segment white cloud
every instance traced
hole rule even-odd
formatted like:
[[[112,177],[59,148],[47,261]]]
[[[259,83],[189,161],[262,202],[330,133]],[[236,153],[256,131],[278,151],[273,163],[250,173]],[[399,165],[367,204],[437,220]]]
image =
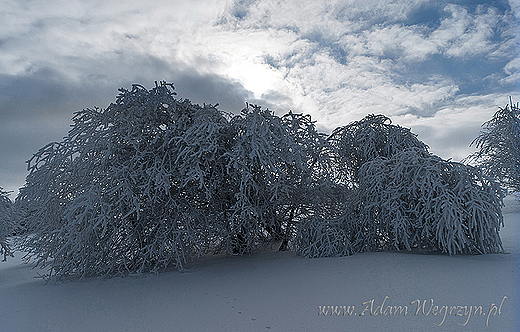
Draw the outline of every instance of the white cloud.
[[[466,11],[459,8],[452,8],[455,6],[450,6],[450,10],[452,11],[454,20],[460,21],[456,23],[453,23],[457,25],[457,32],[460,32],[460,22],[464,22],[465,29],[452,40],[453,42],[447,49],[446,53],[451,56],[463,57],[468,56],[487,53],[493,49],[493,46],[490,40],[493,33],[493,29],[496,25],[497,21],[497,14],[491,9],[487,12],[473,17],[469,16]]]
[[[1,61],[10,74],[22,73],[34,63],[46,63],[56,67],[61,67],[66,73],[69,65],[68,59],[80,60],[121,53],[133,53],[168,58],[175,56],[177,47],[180,43],[182,36],[196,34],[197,29],[213,25],[215,18],[222,10],[222,6],[209,4],[201,5],[201,1],[154,2],[153,7],[149,3],[109,1],[96,3],[76,1],[34,1],[28,6],[23,6],[14,1],[9,1],[11,10],[2,25],[16,28],[6,29],[2,28],[2,36],[6,41],[6,52],[11,58],[0,56]]]
[[[473,140],[477,137],[481,129],[482,124],[492,118],[493,114],[498,110],[498,107],[503,107],[508,101],[503,94],[489,94],[478,96],[465,96],[457,97],[451,100],[443,106],[433,116],[425,117],[418,117],[411,114],[407,114],[393,118],[394,122],[409,128],[414,132],[418,134],[418,138],[427,143],[431,147],[430,151],[446,159],[452,158],[456,161],[459,161],[475,151],[475,147],[470,145]]]
[[[408,27],[401,25],[392,25],[387,27],[376,27],[369,31],[363,32],[362,39],[357,41],[362,43],[362,47],[355,47],[352,49],[363,49],[367,55],[371,55],[380,57],[387,55],[395,57],[402,56],[401,61],[424,61],[430,54],[437,53],[439,47],[437,43],[427,38],[426,38],[424,29],[417,27]]]
[[[520,82],[520,57],[518,57],[508,62],[504,68],[505,72],[508,76],[501,80],[502,85],[503,84],[507,84],[516,83],[519,90],[519,91],[516,92],[520,92],[520,85],[518,82]]]

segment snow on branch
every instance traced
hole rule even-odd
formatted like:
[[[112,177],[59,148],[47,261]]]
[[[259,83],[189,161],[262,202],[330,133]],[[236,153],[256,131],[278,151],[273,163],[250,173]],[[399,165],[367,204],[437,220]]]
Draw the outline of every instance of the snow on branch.
[[[516,192],[520,192],[520,108],[511,101],[510,104],[498,110],[491,119],[483,124],[483,128],[480,134],[472,143],[477,147],[478,151],[468,157],[467,160],[475,162],[483,169],[485,173],[496,178],[504,187]]]
[[[12,218],[13,214],[12,207],[12,203],[8,196],[10,196],[8,192],[4,191],[2,187],[0,187],[0,256],[3,256],[3,261],[7,260],[7,256],[13,256],[13,253],[7,238],[11,234],[12,228]]]
[[[341,179],[346,182],[352,182],[356,183],[358,180],[358,173],[363,164],[378,157],[389,157],[401,151],[412,148],[418,148],[427,152],[428,146],[417,138],[417,135],[413,133],[408,129],[397,125],[392,125],[390,119],[383,115],[375,115],[371,114],[359,121],[353,122],[345,126],[336,128],[328,138],[334,148],[335,159],[337,160],[338,168],[342,174]]]
[[[282,117],[278,117],[268,110],[262,110],[259,106],[249,105],[241,114],[231,119],[230,125],[234,133],[233,145],[226,155],[228,159],[227,172],[232,190],[229,220],[227,226],[226,244],[228,253],[236,254],[251,253],[258,245],[281,241],[280,249],[285,250],[294,236],[297,222],[313,208],[317,196],[314,192],[318,189],[327,173],[323,171],[330,163],[327,156],[322,152],[328,144],[323,134],[317,132],[310,117],[290,112]]]

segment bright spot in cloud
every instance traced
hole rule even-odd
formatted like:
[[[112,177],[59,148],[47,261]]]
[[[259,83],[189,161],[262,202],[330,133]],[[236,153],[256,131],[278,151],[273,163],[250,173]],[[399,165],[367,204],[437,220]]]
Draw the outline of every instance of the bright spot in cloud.
[[[269,69],[267,65],[248,62],[242,62],[238,61],[233,63],[225,73],[228,76],[241,82],[246,89],[254,93],[254,97],[258,99],[265,93],[270,90],[273,90],[278,83],[280,79],[279,75],[275,72]]]

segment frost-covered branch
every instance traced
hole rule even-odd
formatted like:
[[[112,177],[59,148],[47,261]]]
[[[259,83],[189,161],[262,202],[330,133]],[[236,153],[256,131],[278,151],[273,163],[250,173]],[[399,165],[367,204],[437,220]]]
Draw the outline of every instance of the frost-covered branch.
[[[328,144],[323,134],[317,132],[310,117],[290,112],[282,117],[278,117],[268,110],[263,110],[258,106],[251,105],[230,121],[230,125],[235,133],[233,146],[226,155],[229,161],[227,170],[233,191],[230,219],[228,223],[227,248],[232,253],[251,253],[258,244],[281,241],[280,249],[285,250],[289,241],[293,239],[298,221],[312,209],[315,204],[316,193],[327,175],[325,171],[330,163],[323,151]]]
[[[13,256],[13,253],[7,238],[11,234],[12,228],[12,215],[13,217],[12,203],[8,196],[9,196],[9,193],[4,191],[0,186],[0,256],[3,256],[3,261],[7,260],[7,256]]]
[[[378,157],[390,157],[398,152],[412,148],[418,148],[427,152],[428,146],[417,138],[417,135],[413,133],[408,129],[397,125],[392,125],[390,119],[383,115],[375,115],[371,114],[359,121],[355,121],[345,126],[336,128],[329,137],[330,142],[334,148],[333,152],[337,161],[337,166],[340,177],[340,181],[347,183],[357,183],[358,179],[358,173],[363,164]]]
[[[485,173],[496,178],[505,187],[514,191],[520,191],[520,110],[518,106],[511,103],[498,110],[494,115],[492,119],[484,123],[482,131],[476,139],[472,142],[479,150],[468,157],[468,161],[474,161],[483,169]]]

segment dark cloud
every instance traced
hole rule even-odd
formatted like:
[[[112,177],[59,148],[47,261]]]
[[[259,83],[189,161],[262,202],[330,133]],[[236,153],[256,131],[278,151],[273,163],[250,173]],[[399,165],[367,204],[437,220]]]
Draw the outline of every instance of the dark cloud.
[[[408,16],[403,22],[406,25],[418,25],[425,26],[432,30],[439,28],[442,20],[448,17],[448,13],[444,11],[445,3],[437,1],[431,1],[427,3],[417,7],[412,10]]]
[[[239,19],[244,19],[249,13],[249,7],[253,5],[256,1],[257,0],[235,0],[231,9],[231,15]]]
[[[0,74],[0,114],[4,119],[11,118],[24,118],[38,116],[45,117],[58,114],[65,116],[69,116],[76,110],[94,106],[99,106],[100,102],[106,103],[111,91],[104,91],[104,87],[94,85],[93,82],[74,82],[57,71],[51,68],[41,68],[24,75],[10,75]]]
[[[26,161],[36,152],[47,143],[55,141],[60,141],[68,133],[70,121],[65,118],[53,117],[55,118],[43,117],[38,114],[23,120],[11,119],[5,119],[0,125],[0,186],[9,191],[14,191],[10,199],[14,199],[17,190],[23,183],[27,174],[26,169]]]
[[[269,90],[261,95],[260,99],[255,100],[253,99],[248,102],[254,103],[263,107],[263,108],[267,108],[273,111],[278,115],[282,115],[291,111],[298,113],[305,113],[304,111],[299,109],[295,104],[291,97],[281,92],[273,90]]]
[[[253,94],[245,89],[240,83],[214,74],[201,74],[196,69],[177,64],[171,64],[152,56],[137,57],[127,54],[110,59],[89,60],[77,65],[92,68],[84,72],[81,79],[77,80],[62,73],[59,69],[41,66],[30,69],[23,75],[14,75],[0,74],[0,151],[0,186],[7,190],[14,191],[22,184],[26,174],[25,162],[40,148],[52,141],[59,141],[67,134],[73,113],[78,110],[95,106],[104,108],[114,101],[120,87],[130,88],[132,83],[139,83],[149,88],[154,87],[154,81],[164,80],[174,83],[179,98],[185,98],[199,104],[207,103],[220,104],[220,109],[237,113],[244,107],[246,101],[253,98]]]
[[[88,60],[81,66],[92,68],[89,72],[85,71],[79,80],[66,76],[57,69],[48,67],[42,67],[29,70],[23,75],[14,75],[0,74],[0,115],[4,118],[23,116],[38,113],[46,114],[59,112],[66,115],[76,110],[94,106],[105,107],[113,100],[120,86],[129,87],[133,83],[139,83],[150,88],[154,86],[154,81],[166,80],[174,83],[180,97],[189,99],[196,103],[218,103],[231,112],[253,95],[236,81],[213,74],[201,74],[196,69],[176,64],[169,64],[165,61],[152,56],[134,57],[122,54],[114,59],[99,59],[95,61]]]
[[[501,59],[492,59],[480,57],[476,57],[469,59],[464,59],[452,57],[447,58],[439,54],[431,55],[427,60],[420,62],[409,62],[403,65],[399,74],[395,76],[394,83],[402,85],[425,82],[429,81],[431,77],[438,76],[449,77],[459,87],[459,94],[468,95],[485,92],[490,93],[515,90],[513,84],[506,86],[498,82],[507,76],[502,70],[508,61]]]
[[[239,113],[242,108],[244,108],[245,102],[253,98],[253,94],[245,89],[240,83],[212,74],[201,75],[188,72],[184,72],[171,77],[179,97],[186,98],[195,103],[200,104],[219,104],[219,109],[235,113]]]

